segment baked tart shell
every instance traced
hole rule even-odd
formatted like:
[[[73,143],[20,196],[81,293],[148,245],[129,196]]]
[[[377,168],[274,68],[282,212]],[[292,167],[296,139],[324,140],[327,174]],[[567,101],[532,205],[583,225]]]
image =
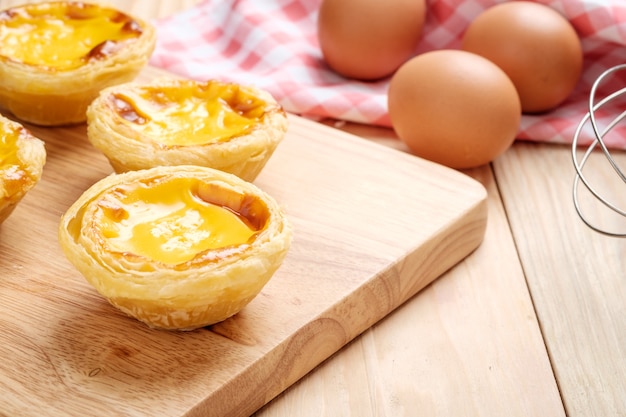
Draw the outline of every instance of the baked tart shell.
[[[209,168],[193,166],[161,167],[109,175],[84,192],[62,217],[59,226],[59,242],[67,258],[95,289],[114,306],[151,327],[172,330],[190,330],[220,322],[239,312],[256,297],[282,263],[290,245],[292,233],[291,226],[278,204],[268,195],[257,187],[231,174]],[[111,195],[119,195],[119,189],[133,188],[137,184],[151,184],[148,188],[169,182],[179,189],[178,184],[195,184],[191,189],[204,189],[195,196],[240,214],[256,224],[254,236],[242,244],[232,244],[217,248],[200,251],[184,261],[165,261],[157,256],[148,256],[139,251],[121,250],[111,245],[111,237],[118,234],[101,225],[110,222],[98,220],[97,214],[107,209],[127,222],[141,223],[131,214],[125,213],[106,201]],[[156,237],[155,230],[164,228],[153,222],[151,233]],[[152,216],[147,210],[142,216]]]
[[[109,53],[102,54],[97,58],[85,60],[83,64],[69,68],[54,68],[41,64],[28,63],[12,57],[0,54],[0,106],[23,121],[44,126],[55,126],[81,123],[86,120],[86,109],[103,88],[133,80],[147,63],[155,47],[156,37],[156,30],[149,22],[121,13],[140,30],[140,34],[131,41],[121,43]],[[29,4],[16,8],[5,10],[2,15],[9,16],[15,10],[42,7],[52,4],[88,5],[88,7],[112,11],[109,7],[79,2],[46,2],[39,4]],[[23,48],[30,48],[27,41]]]
[[[45,143],[33,135],[19,123],[0,116],[0,224],[6,220],[23,198],[41,179],[46,159]]]
[[[253,87],[211,80],[205,82],[175,79],[166,77],[156,79],[147,85],[132,82],[107,88],[100,93],[87,110],[88,140],[107,157],[116,173],[162,166],[189,165],[205,166],[234,174],[247,181],[253,181],[262,170],[285,135],[289,124],[286,114],[269,92]],[[210,127],[215,123],[221,123],[223,130]],[[242,125],[241,130],[237,130],[236,122]],[[200,113],[194,117],[188,113]],[[217,102],[224,104],[218,109]],[[161,102],[164,95],[169,98]],[[191,106],[195,111],[187,111]],[[163,116],[164,112],[173,116]]]

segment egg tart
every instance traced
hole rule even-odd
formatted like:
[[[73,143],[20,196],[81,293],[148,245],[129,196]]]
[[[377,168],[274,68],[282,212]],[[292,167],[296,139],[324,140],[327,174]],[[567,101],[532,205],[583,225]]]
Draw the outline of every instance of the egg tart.
[[[44,142],[34,136],[20,124],[0,116],[0,223],[4,222],[24,196],[40,181],[46,160],[46,154]]]
[[[156,32],[151,24],[110,7],[76,1],[58,1],[28,4],[0,11],[0,105],[21,120],[40,125],[62,125],[84,122],[86,108],[102,88],[132,80],[145,65],[150,57],[155,46]]]
[[[166,165],[194,165],[210,167],[234,174],[247,181],[253,181],[263,168],[284,136],[288,125],[287,115],[270,93],[252,86],[247,86],[214,80],[200,81],[166,78],[156,79],[147,84],[129,83],[104,89],[89,107],[87,112],[88,136],[90,142],[106,156],[117,173]]]
[[[60,219],[59,242],[67,258],[96,290],[117,308],[154,328],[177,330],[190,330],[222,321],[242,310],[262,289],[281,264],[290,245],[292,231],[286,216],[271,197],[254,185],[231,174],[210,168],[194,166],[160,167],[109,175],[85,191]]]

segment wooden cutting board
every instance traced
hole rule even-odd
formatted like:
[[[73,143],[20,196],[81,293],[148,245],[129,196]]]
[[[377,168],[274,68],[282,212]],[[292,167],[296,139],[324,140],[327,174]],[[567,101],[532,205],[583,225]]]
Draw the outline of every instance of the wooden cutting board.
[[[294,241],[284,264],[257,298],[238,315],[220,324],[186,333],[152,330],[110,306],[65,259],[56,240],[59,217],[85,189],[112,171],[104,157],[87,142],[84,125],[65,128],[27,127],[46,142],[48,157],[42,181],[30,192],[0,228],[0,416],[75,416],[96,415],[119,416],[245,416],[254,412],[369,327],[419,291],[474,250],[482,240],[486,225],[486,192],[479,183],[458,172],[293,115],[288,134],[255,183],[279,201],[294,225]],[[152,73],[149,68],[142,76],[146,80]]]

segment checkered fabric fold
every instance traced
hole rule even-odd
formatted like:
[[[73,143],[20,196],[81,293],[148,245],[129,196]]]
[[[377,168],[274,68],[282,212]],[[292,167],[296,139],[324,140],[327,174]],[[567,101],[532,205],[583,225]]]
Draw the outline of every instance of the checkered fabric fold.
[[[287,111],[313,118],[330,118],[382,126],[391,126],[385,102],[389,78],[373,82],[361,82],[340,77],[327,67],[320,52],[316,32],[317,13],[321,0],[205,0],[189,10],[155,22],[159,38],[150,64],[193,79],[217,79],[255,85],[271,92]],[[626,0],[537,0],[564,14],[580,35],[585,59],[582,79],[568,100],[556,109],[546,114],[523,116],[518,139],[570,144],[577,126],[587,112],[590,87],[604,70],[626,62]],[[426,23],[415,54],[438,49],[459,49],[462,35],[468,24],[485,9],[504,0],[428,0]],[[626,149],[626,126],[619,124],[604,139],[610,148]],[[598,115],[599,125],[604,126],[624,110],[625,100],[617,100]],[[626,76],[619,73],[603,84],[599,91],[599,98],[626,86]],[[580,138],[580,144],[588,144],[593,138],[590,127],[586,126]]]

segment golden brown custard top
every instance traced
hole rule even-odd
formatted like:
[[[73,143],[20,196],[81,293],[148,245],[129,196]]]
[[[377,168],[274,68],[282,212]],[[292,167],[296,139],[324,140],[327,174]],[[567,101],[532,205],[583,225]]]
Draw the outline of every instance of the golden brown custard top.
[[[0,198],[10,197],[19,193],[27,186],[35,182],[24,163],[18,156],[20,138],[31,138],[30,134],[22,127],[18,127],[13,124],[0,124]]]
[[[161,178],[121,185],[102,194],[95,202],[93,225],[97,229],[102,243],[110,252],[143,257],[163,264],[176,265],[213,261],[242,251],[252,243],[257,233],[266,226],[268,213],[264,204],[259,200],[203,182],[195,177]]]
[[[160,86],[154,85],[147,85],[140,88],[119,92],[111,96],[111,106],[126,123],[131,123],[134,129],[162,145],[170,147],[181,146],[200,145],[224,142],[247,133],[258,125],[266,111],[268,103],[247,90],[235,84],[213,81],[202,83],[184,80],[174,84]]]
[[[46,2],[48,3],[33,4],[12,8],[0,12],[0,55],[9,60],[56,70],[71,70],[94,60],[105,58],[113,54],[127,42],[135,40],[142,34],[142,26],[129,16],[116,10],[82,2]]]

